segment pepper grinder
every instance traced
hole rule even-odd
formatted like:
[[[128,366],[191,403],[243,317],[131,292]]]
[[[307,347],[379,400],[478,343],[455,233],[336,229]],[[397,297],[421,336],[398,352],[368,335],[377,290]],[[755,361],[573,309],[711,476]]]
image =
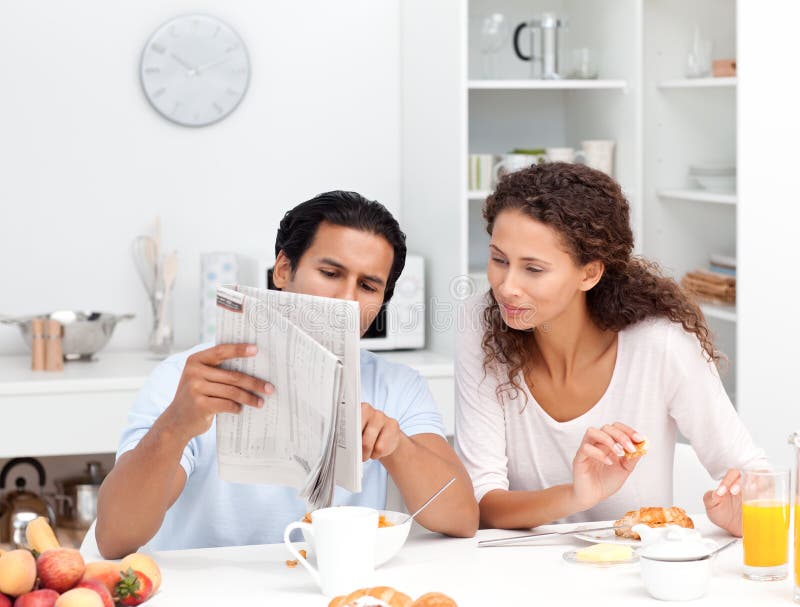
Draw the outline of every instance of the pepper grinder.
[[[45,348],[45,370],[50,371],[63,371],[62,330],[62,326],[60,322],[56,320],[48,319],[46,323],[45,338],[46,345]]]
[[[32,353],[31,368],[35,371],[40,371],[45,370],[45,350],[44,319],[40,318],[35,318],[31,320]]]

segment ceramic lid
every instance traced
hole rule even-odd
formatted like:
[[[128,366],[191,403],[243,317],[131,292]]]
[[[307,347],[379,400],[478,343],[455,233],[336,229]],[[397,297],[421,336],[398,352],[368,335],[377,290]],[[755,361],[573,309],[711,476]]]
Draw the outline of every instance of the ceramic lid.
[[[668,525],[662,537],[643,547],[639,553],[641,557],[659,559],[706,557],[712,551],[712,547],[703,541],[699,533],[693,529],[688,529],[674,525]]]

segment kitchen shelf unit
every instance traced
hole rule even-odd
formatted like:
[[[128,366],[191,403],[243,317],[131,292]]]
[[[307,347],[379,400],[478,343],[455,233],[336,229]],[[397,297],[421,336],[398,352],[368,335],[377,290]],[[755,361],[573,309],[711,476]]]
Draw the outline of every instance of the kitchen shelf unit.
[[[706,77],[708,78],[682,79],[677,79],[661,81],[658,85],[658,88],[663,89],[707,88],[730,87],[736,87],[738,82],[736,77]]]
[[[663,189],[657,191],[657,195],[661,198],[697,202],[728,205],[736,205],[738,198],[736,194],[730,193],[711,192],[706,190],[686,189]]]
[[[716,319],[734,323],[736,322],[737,318],[735,305],[724,305],[703,303],[700,307],[707,319]]]

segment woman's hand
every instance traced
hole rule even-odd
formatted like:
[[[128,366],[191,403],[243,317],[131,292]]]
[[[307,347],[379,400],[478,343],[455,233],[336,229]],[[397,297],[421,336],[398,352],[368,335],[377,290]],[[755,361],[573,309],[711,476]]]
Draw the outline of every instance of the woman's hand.
[[[716,490],[706,492],[703,499],[707,514],[710,520],[736,537],[742,537],[742,510],[741,487],[741,473],[737,470],[729,469]]]
[[[642,442],[644,438],[631,428],[619,422],[599,428],[588,428],[573,461],[573,497],[578,511],[587,510],[618,491],[633,471],[641,456],[625,457],[625,453],[634,453],[636,449],[633,442]]]

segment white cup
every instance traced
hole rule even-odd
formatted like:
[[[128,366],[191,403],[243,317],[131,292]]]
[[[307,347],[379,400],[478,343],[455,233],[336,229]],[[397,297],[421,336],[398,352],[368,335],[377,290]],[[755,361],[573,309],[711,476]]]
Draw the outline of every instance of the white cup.
[[[495,184],[502,175],[512,173],[529,167],[537,163],[542,156],[530,154],[515,154],[506,154],[501,156],[501,160],[494,166],[493,173]]]
[[[614,167],[614,154],[615,142],[612,140],[588,140],[581,143],[584,159],[584,163],[591,168],[601,171],[613,177]]]
[[[572,163],[581,160],[583,157],[583,152],[580,151],[576,152],[573,148],[567,147],[558,147],[556,148],[546,148],[546,160],[549,162],[561,162]]]
[[[346,594],[358,588],[368,586],[375,567],[375,549],[378,524],[378,512],[370,508],[350,506],[323,508],[313,512],[311,523],[296,521],[286,526],[284,533],[284,541],[289,550],[300,563],[305,567],[322,590],[323,594],[330,596]],[[313,567],[299,552],[290,541],[290,534],[295,529],[302,529],[313,536],[317,568]]]

